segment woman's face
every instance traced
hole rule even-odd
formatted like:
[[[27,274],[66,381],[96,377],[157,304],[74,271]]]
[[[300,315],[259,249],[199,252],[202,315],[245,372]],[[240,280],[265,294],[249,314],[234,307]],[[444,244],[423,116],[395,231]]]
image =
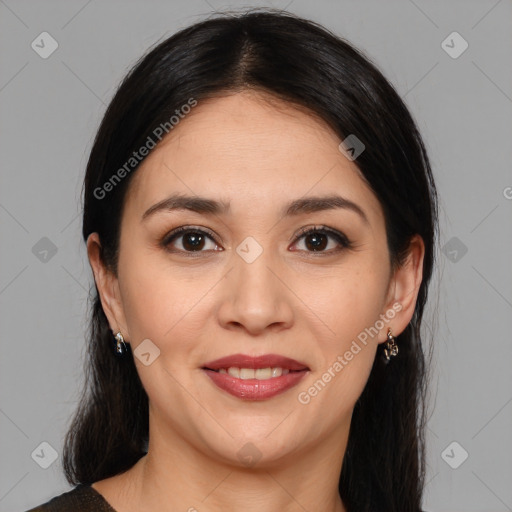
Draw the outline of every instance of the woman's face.
[[[359,174],[357,166],[339,151],[340,140],[324,123],[288,105],[271,106],[256,95],[246,92],[200,102],[144,161],[131,182],[123,212],[117,277],[110,275],[107,287],[100,283],[102,301],[113,330],[120,330],[131,345],[137,369],[150,401],[151,439],[162,446],[177,439],[206,455],[242,465],[251,461],[269,465],[317,446],[342,453],[354,406],[368,379],[378,343],[385,341],[388,326],[397,336],[409,322],[419,282],[418,264],[407,273],[392,274],[381,205]],[[177,196],[189,198],[196,211],[164,202]],[[172,236],[173,231],[184,226],[189,231]],[[211,363],[235,354],[233,361]],[[323,202],[323,198],[339,196],[338,201]],[[227,367],[245,367],[238,378],[236,370]],[[302,230],[318,229],[304,236]],[[256,361],[250,358],[270,356]]]

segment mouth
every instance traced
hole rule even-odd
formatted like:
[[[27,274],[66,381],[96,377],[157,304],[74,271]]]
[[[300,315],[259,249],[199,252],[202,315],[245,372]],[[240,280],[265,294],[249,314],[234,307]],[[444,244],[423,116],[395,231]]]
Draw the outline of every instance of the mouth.
[[[238,398],[245,400],[264,400],[282,393],[295,386],[311,370],[305,364],[289,358],[273,354],[255,357],[241,354],[237,354],[206,363],[201,369],[218,388]]]

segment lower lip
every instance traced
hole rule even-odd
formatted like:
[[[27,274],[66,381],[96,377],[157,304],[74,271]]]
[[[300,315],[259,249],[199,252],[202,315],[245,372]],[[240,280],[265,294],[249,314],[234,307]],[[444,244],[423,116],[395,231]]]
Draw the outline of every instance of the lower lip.
[[[291,372],[285,375],[264,380],[252,379],[243,380],[224,373],[220,373],[212,370],[204,369],[203,370],[213,382],[218,387],[236,397],[245,400],[263,400],[271,398],[295,386],[306,375],[307,371],[303,371]]]

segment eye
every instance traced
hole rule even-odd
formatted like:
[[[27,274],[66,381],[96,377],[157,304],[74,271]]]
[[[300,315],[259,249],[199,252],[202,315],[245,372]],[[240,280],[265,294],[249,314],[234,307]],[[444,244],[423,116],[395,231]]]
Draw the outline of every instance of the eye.
[[[314,226],[315,227],[303,228],[295,240],[303,240],[305,249],[298,249],[310,252],[331,253],[340,251],[346,248],[350,248],[351,244],[347,237],[340,232],[329,228]],[[334,242],[328,250],[324,250],[329,247],[329,239]]]
[[[182,226],[167,234],[162,241],[162,245],[171,252],[180,252],[185,253],[204,252],[210,250],[218,251],[222,250],[215,240],[214,235],[204,229]],[[299,241],[303,241],[305,248],[293,249],[296,250],[303,250],[307,252],[328,253],[333,253],[352,247],[351,243],[344,234],[333,229],[322,226],[314,226],[301,229],[296,239],[295,245]]]
[[[197,228],[183,226],[174,230],[163,238],[162,244],[165,248],[174,252],[170,247],[176,241],[178,241],[178,247],[174,247],[177,251],[175,252],[205,252],[202,250],[220,250],[213,236],[205,230]],[[210,247],[208,247],[208,242],[210,242]]]

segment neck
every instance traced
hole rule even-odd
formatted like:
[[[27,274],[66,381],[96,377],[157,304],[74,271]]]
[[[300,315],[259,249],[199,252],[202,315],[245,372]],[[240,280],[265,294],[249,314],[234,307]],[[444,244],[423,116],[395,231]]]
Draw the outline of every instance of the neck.
[[[249,467],[241,467],[228,461],[220,461],[214,457],[208,457],[178,436],[174,437],[150,435],[148,451],[126,475],[130,474],[130,483],[124,487],[131,494],[127,501],[133,505],[133,510],[143,511],[158,510],[165,512],[176,510],[192,512],[211,512],[221,510],[228,512],[244,510],[248,512],[265,510],[269,512],[283,512],[317,510],[328,512],[347,512],[339,496],[338,485],[347,436],[340,436],[340,432],[334,432],[331,440],[326,439],[324,443],[298,455],[294,453],[286,458]]]
[[[186,437],[165,423],[159,423],[150,412],[150,429],[148,453],[131,468],[123,473],[94,484],[94,488],[103,495],[118,512],[150,512],[157,510],[164,512],[179,510],[190,512],[234,512],[242,509],[248,512],[264,510],[270,512],[281,512],[321,510],[325,512],[348,512],[339,495],[338,484],[350,426],[350,418],[338,429],[322,437],[321,443],[301,447],[279,457],[266,458],[262,452],[260,460],[251,467],[245,467],[227,458],[223,459],[214,453],[204,440],[199,438],[197,446],[190,444],[190,432]],[[275,453],[276,447],[259,445],[263,452]],[[235,440],[226,440],[226,451]]]
[[[319,476],[316,471],[297,471],[306,469],[300,463],[293,468],[244,469],[210,464],[206,471],[187,470],[189,465],[173,461],[172,468],[165,469],[149,454],[141,460],[140,498],[140,505],[137,510],[160,510],[164,512],[175,510],[182,510],[190,512],[211,512],[221,510],[228,512],[243,510],[248,512],[265,510],[269,512],[285,512],[303,510],[322,510],[326,512],[347,512],[339,496],[337,483]]]

